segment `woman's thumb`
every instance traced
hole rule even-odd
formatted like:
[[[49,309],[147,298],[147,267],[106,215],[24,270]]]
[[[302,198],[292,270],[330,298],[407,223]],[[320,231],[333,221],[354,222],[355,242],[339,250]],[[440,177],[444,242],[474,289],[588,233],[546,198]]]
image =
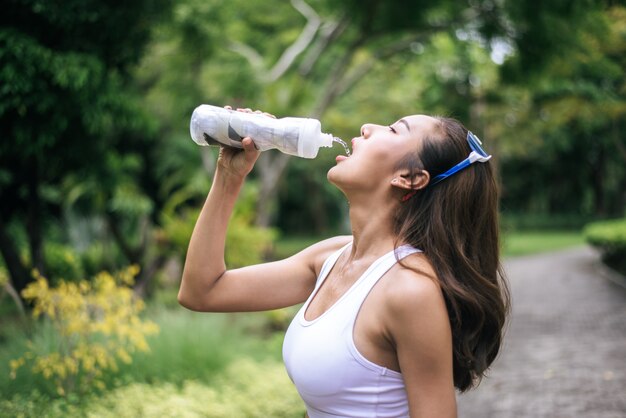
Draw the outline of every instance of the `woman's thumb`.
[[[252,161],[256,160],[260,152],[256,147],[256,146],[253,141],[250,137],[246,137],[242,139],[243,150],[244,149],[246,157],[247,160]]]

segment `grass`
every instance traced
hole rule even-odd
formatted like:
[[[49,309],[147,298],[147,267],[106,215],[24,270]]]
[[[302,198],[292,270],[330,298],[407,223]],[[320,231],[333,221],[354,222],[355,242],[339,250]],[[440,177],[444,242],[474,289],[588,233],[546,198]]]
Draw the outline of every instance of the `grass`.
[[[505,257],[514,256],[527,255],[560,250],[585,244],[585,240],[581,231],[513,231],[503,234],[503,253]]]
[[[256,361],[266,360],[279,362],[281,357],[282,334],[266,332],[264,326],[268,319],[262,314],[207,314],[190,312],[181,307],[169,308],[165,301],[175,297],[175,292],[168,292],[174,295],[160,296],[156,302],[149,304],[145,316],[159,325],[160,331],[158,335],[148,337],[150,353],[135,353],[131,364],[118,363],[120,370],[116,373],[105,373],[104,380],[109,388],[134,382],[151,383],[167,382],[178,386],[191,379],[203,382],[210,382],[235,360],[241,358],[249,358]],[[4,338],[0,345],[0,399],[18,394],[27,395],[36,389],[44,393],[53,393],[52,386],[38,375],[34,375],[23,368],[19,370],[15,380],[9,379],[9,360],[19,358],[26,349],[27,339],[41,347],[53,344],[54,336],[48,326],[41,321],[30,322],[26,327],[15,323],[3,323],[1,327]]]
[[[502,252],[505,257],[525,255],[554,251],[585,244],[584,236],[581,231],[573,230],[526,230],[524,231],[509,231],[503,232],[502,237],[503,247]],[[275,243],[273,259],[281,259],[287,257],[327,237],[297,236],[289,236],[280,239]]]
[[[173,310],[154,309],[146,315],[160,326],[160,334],[147,339],[151,353],[135,355],[130,365],[125,366],[121,374],[123,381],[142,382],[167,382],[178,384],[190,379],[209,381],[227,365],[239,357],[244,357],[260,360],[268,358],[280,360],[280,340],[271,336],[262,339],[253,330],[260,326],[261,315],[231,314],[208,314],[189,312],[181,307]]]

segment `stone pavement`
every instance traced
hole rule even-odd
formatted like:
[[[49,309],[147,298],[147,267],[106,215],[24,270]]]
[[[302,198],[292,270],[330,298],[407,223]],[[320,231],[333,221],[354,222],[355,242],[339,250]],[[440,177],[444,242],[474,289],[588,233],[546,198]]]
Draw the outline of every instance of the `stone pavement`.
[[[512,315],[502,351],[494,363],[488,376],[477,389],[458,396],[459,418],[570,418],[626,418],[626,281],[601,265],[595,252],[586,246],[573,249],[540,255],[511,258],[505,264],[512,293]]]

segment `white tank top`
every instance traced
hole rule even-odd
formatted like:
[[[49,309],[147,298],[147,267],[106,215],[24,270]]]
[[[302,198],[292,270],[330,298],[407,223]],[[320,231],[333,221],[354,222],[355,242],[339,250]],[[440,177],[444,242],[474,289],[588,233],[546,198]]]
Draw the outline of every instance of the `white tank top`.
[[[404,382],[401,374],[369,361],[357,350],[353,338],[353,330],[357,315],[363,302],[375,284],[397,261],[420,250],[405,245],[378,258],[349,289],[324,313],[311,321],[304,319],[305,312],[342,252],[352,244],[348,244],[330,256],[323,265],[314,290],[292,321],[286,333],[283,348],[283,357],[287,372],[305,403],[309,418],[351,417],[358,418],[376,417],[387,418],[409,417],[409,411]]]

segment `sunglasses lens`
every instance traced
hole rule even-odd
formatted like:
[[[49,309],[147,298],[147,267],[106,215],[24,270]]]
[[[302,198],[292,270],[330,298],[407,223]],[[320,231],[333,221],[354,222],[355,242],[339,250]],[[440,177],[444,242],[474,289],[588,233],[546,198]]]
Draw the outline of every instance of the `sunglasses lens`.
[[[480,140],[473,133],[468,131],[467,138],[467,140],[472,150],[484,157],[488,157],[488,154],[482,149]]]

